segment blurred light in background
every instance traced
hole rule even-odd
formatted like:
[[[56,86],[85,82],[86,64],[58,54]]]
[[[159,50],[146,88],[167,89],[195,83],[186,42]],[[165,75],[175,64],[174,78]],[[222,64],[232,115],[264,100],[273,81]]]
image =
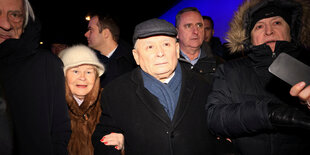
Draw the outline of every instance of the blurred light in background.
[[[85,20],[88,21],[90,21],[91,18],[88,14],[86,17],[85,15]]]

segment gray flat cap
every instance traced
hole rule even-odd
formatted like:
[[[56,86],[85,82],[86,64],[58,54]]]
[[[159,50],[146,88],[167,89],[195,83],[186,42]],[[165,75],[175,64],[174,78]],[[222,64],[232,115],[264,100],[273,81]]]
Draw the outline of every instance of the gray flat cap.
[[[157,35],[163,35],[176,37],[177,36],[177,32],[176,29],[173,24],[170,23],[165,20],[161,19],[154,18],[143,22],[137,25],[136,25],[133,36],[133,44],[135,44],[138,38],[144,38]]]

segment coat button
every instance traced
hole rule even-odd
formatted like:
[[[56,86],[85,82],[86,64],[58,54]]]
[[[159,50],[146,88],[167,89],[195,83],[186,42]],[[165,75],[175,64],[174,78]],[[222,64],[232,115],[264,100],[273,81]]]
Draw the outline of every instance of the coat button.
[[[170,137],[173,138],[174,138],[175,135],[174,132],[171,132]]]
[[[85,121],[88,121],[89,117],[88,114],[84,114],[83,117]]]

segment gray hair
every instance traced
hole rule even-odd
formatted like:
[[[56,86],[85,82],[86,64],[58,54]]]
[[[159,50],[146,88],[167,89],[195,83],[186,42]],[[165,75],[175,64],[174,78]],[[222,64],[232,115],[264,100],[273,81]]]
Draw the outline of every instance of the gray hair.
[[[178,27],[180,22],[181,15],[184,13],[192,11],[195,12],[199,13],[201,15],[200,11],[195,7],[186,7],[188,8],[184,8],[177,13],[175,20],[175,26]]]
[[[35,18],[35,17],[33,9],[32,9],[31,5],[28,0],[24,0],[24,8],[25,16],[24,25],[24,29],[27,25],[30,17],[34,22]]]

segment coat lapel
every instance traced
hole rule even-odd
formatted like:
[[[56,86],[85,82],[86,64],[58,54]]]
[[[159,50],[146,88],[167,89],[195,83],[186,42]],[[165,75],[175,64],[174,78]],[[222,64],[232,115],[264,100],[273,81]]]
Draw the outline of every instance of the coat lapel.
[[[190,84],[190,82],[185,82],[188,81],[192,81],[192,76],[189,74],[182,68],[182,84],[180,93],[178,102],[173,119],[173,126],[175,127],[180,123],[188,109],[188,108],[191,103],[193,95],[195,92],[196,87]]]
[[[150,112],[156,116],[168,126],[171,124],[171,121],[168,115],[161,104],[159,103],[158,99],[147,90],[144,86],[142,76],[140,70],[141,69],[136,69],[132,77],[132,79],[137,85],[136,93],[139,98],[142,102],[147,108]]]
[[[174,116],[172,121],[170,119],[163,107],[159,102],[157,98],[153,95],[145,88],[144,87],[142,77],[139,69],[136,69],[134,75],[133,73],[132,80],[137,84],[137,88],[136,93],[139,98],[142,102],[149,110],[152,113],[169,126],[170,126],[172,122],[174,127],[175,127],[180,123],[187,111],[189,106],[190,106],[191,101],[196,89],[197,88],[189,83],[191,82],[185,82],[187,81],[191,81],[192,79],[192,75],[188,73],[182,68],[182,85],[181,89],[178,103],[175,112]]]

